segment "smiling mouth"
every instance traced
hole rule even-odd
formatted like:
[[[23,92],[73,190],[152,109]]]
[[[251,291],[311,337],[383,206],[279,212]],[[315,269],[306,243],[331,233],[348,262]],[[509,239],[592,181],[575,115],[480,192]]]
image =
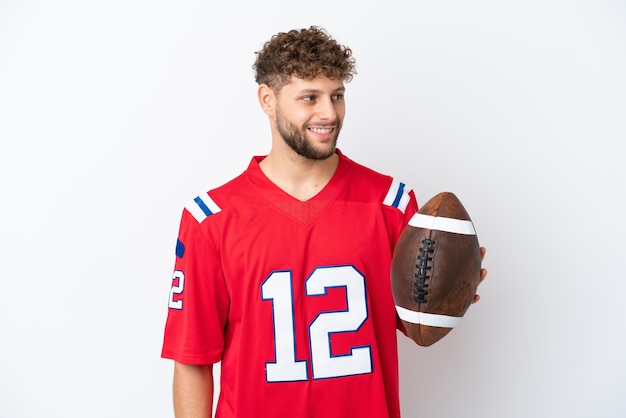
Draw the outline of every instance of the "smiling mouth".
[[[319,134],[328,134],[334,131],[335,128],[333,127],[309,127],[308,129],[313,132]]]

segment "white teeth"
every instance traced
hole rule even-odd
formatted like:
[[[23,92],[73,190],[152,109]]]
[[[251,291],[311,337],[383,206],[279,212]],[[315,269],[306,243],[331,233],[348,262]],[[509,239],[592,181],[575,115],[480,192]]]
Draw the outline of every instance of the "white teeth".
[[[332,132],[333,128],[319,128],[311,127],[310,130],[316,133],[325,134]]]

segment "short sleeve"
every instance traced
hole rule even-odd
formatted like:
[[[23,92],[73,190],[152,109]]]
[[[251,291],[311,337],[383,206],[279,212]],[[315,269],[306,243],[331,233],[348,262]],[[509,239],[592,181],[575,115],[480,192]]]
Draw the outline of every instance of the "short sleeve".
[[[165,329],[162,351],[162,357],[188,364],[212,364],[220,360],[224,344],[224,336],[223,332],[228,315],[229,297],[222,270],[220,251],[215,238],[220,214],[207,217],[201,222],[186,208],[182,215],[176,249],[175,263],[168,303],[168,314]]]

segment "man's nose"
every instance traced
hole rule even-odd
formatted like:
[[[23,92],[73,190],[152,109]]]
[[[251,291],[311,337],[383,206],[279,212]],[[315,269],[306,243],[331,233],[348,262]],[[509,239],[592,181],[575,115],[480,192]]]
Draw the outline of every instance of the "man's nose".
[[[337,118],[337,114],[336,105],[330,96],[321,100],[319,100],[317,108],[317,116],[322,120],[334,120]]]

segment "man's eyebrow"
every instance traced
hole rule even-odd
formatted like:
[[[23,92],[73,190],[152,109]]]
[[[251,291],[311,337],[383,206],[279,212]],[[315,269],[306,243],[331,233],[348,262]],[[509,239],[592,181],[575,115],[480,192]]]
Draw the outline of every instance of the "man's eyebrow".
[[[319,89],[310,89],[304,88],[306,89],[299,90],[298,93],[301,94],[307,94],[318,93],[322,93],[323,91]],[[337,89],[333,90],[333,93],[344,92],[346,91],[345,87],[338,87]]]

